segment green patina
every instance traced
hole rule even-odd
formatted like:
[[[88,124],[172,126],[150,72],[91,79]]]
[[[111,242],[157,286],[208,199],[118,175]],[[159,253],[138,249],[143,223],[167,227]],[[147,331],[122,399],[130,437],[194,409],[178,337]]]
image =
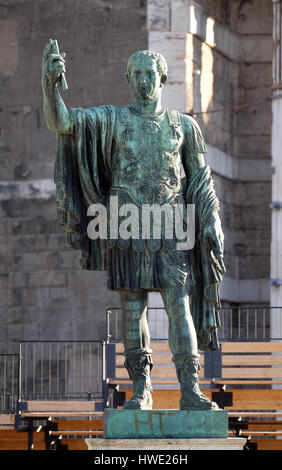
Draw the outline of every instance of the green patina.
[[[57,134],[57,156],[55,168],[55,181],[57,189],[58,221],[65,226],[68,246],[79,250],[81,267],[88,270],[108,270],[109,288],[119,292],[123,311],[123,325],[125,353],[125,365],[134,384],[134,394],[132,399],[125,403],[125,408],[152,408],[150,373],[152,366],[149,331],[146,316],[149,291],[157,291],[161,293],[169,320],[169,341],[182,393],[180,404],[181,409],[209,409],[215,407],[200,391],[198,385],[199,356],[198,349],[218,349],[217,330],[220,322],[218,312],[220,305],[218,287],[225,270],[223,259],[223,236],[219,215],[219,203],[214,191],[212,176],[204,158],[206,148],[201,131],[193,118],[173,110],[164,109],[161,104],[161,92],[167,77],[167,63],[160,54],[150,51],[139,51],[129,58],[126,76],[134,96],[133,105],[119,107],[108,105],[98,107],[67,109],[60,95],[58,85],[65,70],[65,55],[59,54],[57,44],[51,39],[43,52],[42,79],[44,112],[48,128]],[[137,239],[120,237],[94,240],[87,235],[87,208],[96,202],[108,207],[112,196],[118,196],[119,204],[134,204],[138,207],[155,204],[173,206],[177,203],[194,204],[196,209],[196,240],[194,248],[187,251],[177,249],[177,237],[174,232],[172,239],[167,239],[162,227],[160,238]],[[186,178],[181,178],[182,167]]]
[[[177,438],[181,439],[190,438],[226,438],[228,435],[228,411],[220,410],[121,410],[107,409],[105,412],[104,425],[104,438],[109,439],[132,439],[136,438],[151,439]]]

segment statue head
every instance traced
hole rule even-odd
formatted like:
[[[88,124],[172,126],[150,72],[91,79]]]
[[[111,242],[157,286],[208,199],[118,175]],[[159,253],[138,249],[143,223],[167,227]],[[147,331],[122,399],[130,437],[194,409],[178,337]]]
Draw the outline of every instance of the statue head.
[[[135,95],[139,96],[144,99],[151,99],[158,96],[167,78],[167,62],[161,54],[147,50],[139,51],[131,55],[128,61],[126,77],[133,90]]]

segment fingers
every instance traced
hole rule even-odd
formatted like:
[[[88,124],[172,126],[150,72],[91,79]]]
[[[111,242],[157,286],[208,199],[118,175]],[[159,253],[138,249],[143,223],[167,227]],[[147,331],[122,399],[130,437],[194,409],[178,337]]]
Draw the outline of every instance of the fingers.
[[[59,59],[64,61],[65,59],[66,54],[64,53],[58,53],[57,45],[56,40],[49,39],[49,40],[45,46],[43,52],[43,56],[45,59],[49,59],[50,55],[51,56],[55,58],[56,57]]]
[[[43,51],[43,55],[44,57],[48,57],[48,56],[52,51],[53,44],[53,40],[51,39],[49,39],[49,40],[45,46]]]
[[[224,236],[221,228],[221,224],[217,223],[212,223],[207,225],[199,235],[199,240],[203,243],[208,245],[211,251],[210,254],[214,262],[217,266],[221,273],[225,273],[226,269],[223,261],[224,241]]]
[[[213,252],[216,257],[221,257],[223,255],[222,248],[218,239],[215,239],[210,237],[209,239],[209,243],[211,248]]]
[[[65,62],[65,59],[59,54],[50,54],[48,58],[49,63],[59,62],[59,64],[60,62],[63,66]]]
[[[50,72],[56,72],[60,74],[66,72],[65,64],[65,60],[62,58],[60,54],[50,54],[47,60],[47,67]]]
[[[51,53],[48,58],[49,63],[50,62],[59,61],[63,63],[65,63],[65,59],[63,58],[61,54],[57,54]]]
[[[218,269],[221,274],[224,274],[226,272],[226,268],[222,258],[221,257],[217,257],[213,254],[212,250],[211,253],[210,253],[212,261],[215,267]]]
[[[221,228],[219,231],[215,226],[208,226],[204,231],[203,235],[203,239],[207,241],[214,254],[217,258],[221,258],[223,255],[223,244]]]
[[[68,89],[64,74],[66,73],[65,62],[66,53],[60,53],[59,50],[57,40],[49,39],[43,50],[42,63],[42,74],[43,82],[47,87],[54,86],[57,82],[61,80],[61,85],[64,90]]]

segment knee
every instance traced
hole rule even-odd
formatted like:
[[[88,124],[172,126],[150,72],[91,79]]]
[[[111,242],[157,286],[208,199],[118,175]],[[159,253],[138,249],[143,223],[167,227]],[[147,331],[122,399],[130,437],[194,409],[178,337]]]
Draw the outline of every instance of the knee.
[[[173,313],[172,314],[175,320],[179,320],[186,319],[190,313],[189,307],[187,310],[187,306],[184,304],[176,304],[173,309]]]
[[[181,298],[177,299],[167,307],[167,312],[169,316],[173,319],[182,319],[186,318],[190,316],[190,310],[189,301],[185,298]]]

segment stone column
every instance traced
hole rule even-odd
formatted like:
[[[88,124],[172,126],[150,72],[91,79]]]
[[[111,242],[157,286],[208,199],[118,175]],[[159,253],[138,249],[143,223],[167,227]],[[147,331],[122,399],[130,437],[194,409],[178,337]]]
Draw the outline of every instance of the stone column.
[[[272,202],[271,206],[272,212],[272,229],[271,252],[271,307],[282,307],[282,160],[281,162],[282,136],[281,130],[282,122],[282,62],[281,27],[282,21],[281,17],[282,11],[282,1],[273,0],[273,93],[272,116],[272,164],[273,168],[272,185]],[[277,308],[272,310],[271,317],[271,338],[282,338],[282,326],[281,313],[282,309]]]
[[[206,160],[212,171],[215,180],[216,192],[221,204],[221,215],[225,237],[225,249],[227,272],[220,287],[222,301],[244,304],[269,304],[270,291],[269,286],[270,229],[268,225],[270,196],[271,168],[269,136],[271,125],[271,108],[249,109],[234,112],[227,108],[230,106],[262,101],[271,80],[271,28],[272,20],[270,0],[245,4],[244,21],[238,21],[238,4],[234,1],[230,24],[219,19],[218,8],[212,9],[210,1],[178,0],[148,0],[147,11],[148,49],[162,53],[168,62],[168,79],[163,91],[163,103],[166,107],[195,115],[204,135],[208,149]],[[160,295],[149,295],[150,306],[162,306]],[[252,214],[252,228],[248,222],[248,212]]]
[[[168,63],[168,78],[163,93],[163,103],[166,107],[184,112],[187,110],[187,47],[189,24],[189,3],[185,0],[176,0],[172,2],[169,0],[148,0],[147,15],[148,43],[148,48],[159,52],[165,57]]]

